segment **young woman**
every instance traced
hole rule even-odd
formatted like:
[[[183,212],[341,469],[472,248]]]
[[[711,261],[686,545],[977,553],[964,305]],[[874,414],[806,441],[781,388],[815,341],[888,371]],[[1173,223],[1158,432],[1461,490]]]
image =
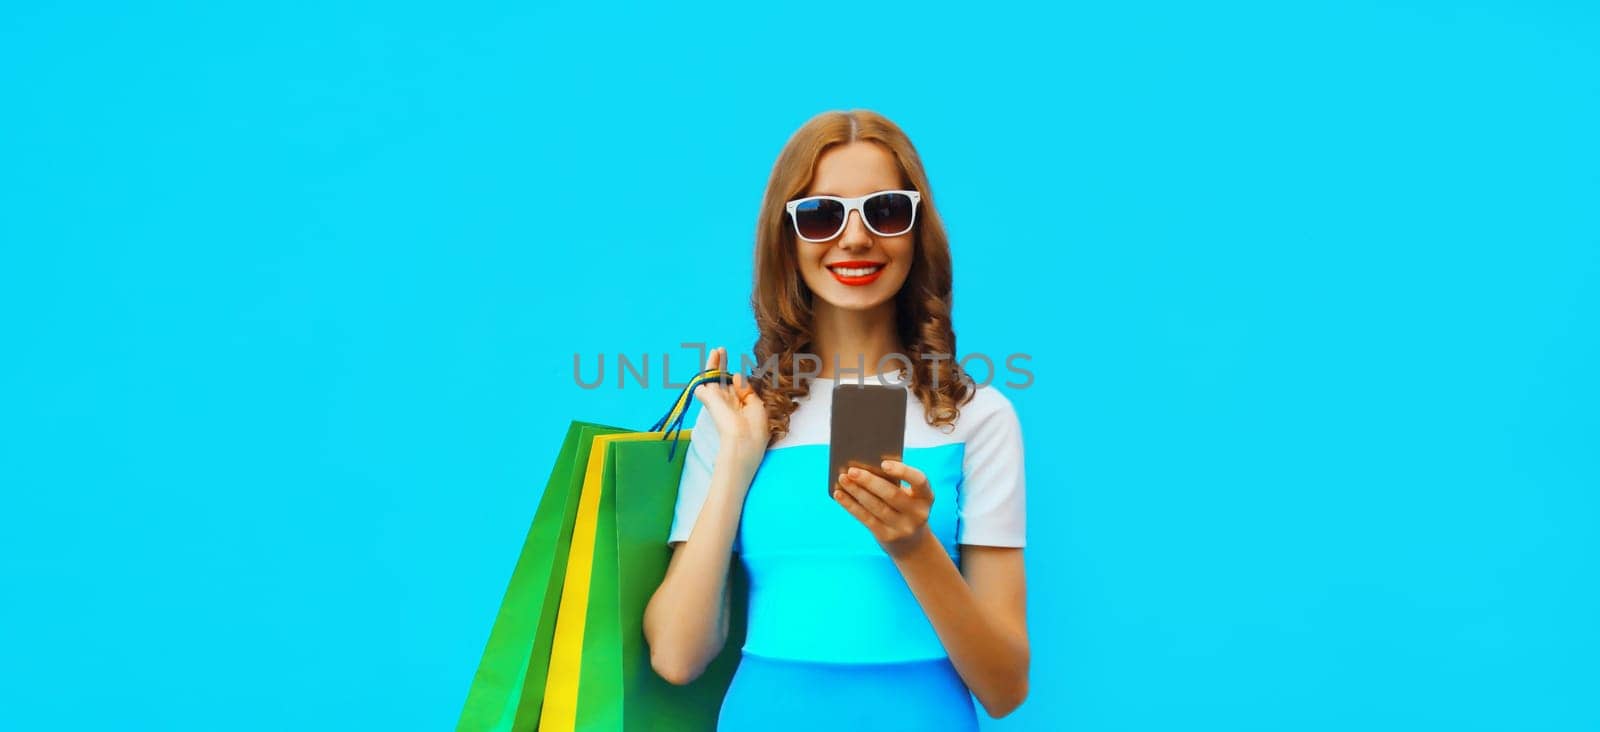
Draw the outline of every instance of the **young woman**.
[[[756,362],[777,368],[752,381],[739,374],[730,385],[704,384],[694,391],[703,408],[694,426],[669,539],[674,551],[667,574],[647,607],[644,625],[655,671],[672,683],[689,683],[721,651],[728,634],[730,562],[736,553],[750,580],[746,641],[718,720],[722,730],[976,730],[974,695],[992,718],[1009,714],[1027,695],[1029,655],[1025,618],[1023,453],[1020,426],[1009,401],[996,388],[980,388],[958,368],[951,314],[951,267],[947,241],[921,162],[905,133],[872,111],[822,113],[795,132],[776,162],[759,215],[755,257]],[[841,381],[896,384],[908,390],[904,462],[886,461],[881,467],[895,482],[852,468],[825,492],[832,388]],[[719,347],[708,358],[707,368],[727,368],[729,356]]]

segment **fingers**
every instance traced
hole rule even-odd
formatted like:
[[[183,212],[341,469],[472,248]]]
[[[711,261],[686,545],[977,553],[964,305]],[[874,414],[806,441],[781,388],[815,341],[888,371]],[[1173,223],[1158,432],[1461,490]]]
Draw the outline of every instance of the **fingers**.
[[[705,364],[704,371],[714,371],[723,370],[726,360],[725,348],[721,347],[717,347],[710,350]],[[724,390],[724,383],[719,379],[717,380],[709,380],[701,384],[716,392],[720,392]]]
[[[717,391],[721,387],[707,383],[703,383],[695,387],[692,393],[697,401],[701,404],[703,408],[711,412],[714,420],[720,421],[732,415],[726,398]]]
[[[726,376],[728,369],[729,358],[725,347],[716,347],[709,352],[705,366],[706,371],[720,371],[724,372],[723,376],[715,381],[716,386],[724,388],[730,386]]]
[[[730,400],[726,390],[722,384],[717,382],[702,382],[694,388],[693,395],[704,407],[719,412],[724,412],[729,405]],[[725,348],[719,347],[710,351],[705,364],[707,370],[720,369],[726,358]]]
[[[835,499],[852,515],[871,530],[878,533],[885,528],[885,524],[865,508],[854,498],[852,493],[836,488],[834,492]]]
[[[913,484],[906,487],[855,466],[841,474],[833,494],[836,501],[872,532],[888,553],[899,556],[920,535],[927,535],[927,523],[932,497],[926,478],[921,472],[898,461],[883,461],[887,473],[891,467],[894,475]]]
[[[735,373],[728,377],[728,355],[726,347],[718,347],[710,350],[705,363],[705,370],[716,370],[724,372],[722,378],[703,382],[693,389],[693,395],[701,404],[711,410],[718,416],[720,425],[722,419],[742,412],[755,404],[759,404],[759,396],[750,380],[741,373]]]
[[[851,482],[861,486],[883,501],[899,507],[899,502],[910,497],[911,492],[901,486],[871,472],[860,468],[848,468],[846,474]]]
[[[887,485],[886,481],[853,467],[840,477],[839,486],[857,504],[870,514],[886,524],[895,522],[901,513],[899,506],[891,504],[894,489],[881,486],[871,487],[867,485],[869,480],[875,479],[881,484]],[[862,478],[856,477],[858,473],[868,477]]]
[[[737,410],[750,396],[755,395],[755,390],[748,380],[738,373],[733,374],[731,378],[727,375],[729,359],[726,347],[717,347],[710,351],[705,366],[706,370],[713,370],[725,372],[719,379],[706,382],[705,386],[711,390],[711,394],[719,395],[731,406]]]
[[[908,483],[910,487],[908,494],[924,498],[930,501],[933,499],[933,493],[925,474],[918,469],[899,461],[891,460],[885,460],[880,464],[885,473],[898,480]]]
[[[693,391],[694,397],[717,418],[720,424],[740,412],[755,393],[748,380],[736,373],[731,381],[716,380],[706,381],[696,386]],[[716,347],[709,352],[705,364],[706,370],[718,370],[726,372],[728,360],[727,349],[723,347]]]
[[[757,396],[754,388],[749,379],[745,378],[742,373],[736,373],[733,378],[734,392],[738,402],[742,404]]]

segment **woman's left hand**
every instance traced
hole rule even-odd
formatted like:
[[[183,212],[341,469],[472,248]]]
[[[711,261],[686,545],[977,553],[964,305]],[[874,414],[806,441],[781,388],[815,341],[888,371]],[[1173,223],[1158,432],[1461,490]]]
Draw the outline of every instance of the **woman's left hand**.
[[[927,534],[927,522],[934,496],[926,477],[921,471],[898,461],[886,460],[881,463],[882,470],[897,481],[892,483],[884,478],[859,468],[850,468],[841,476],[834,490],[834,499],[871,531],[880,544],[890,556],[899,557],[913,549]]]

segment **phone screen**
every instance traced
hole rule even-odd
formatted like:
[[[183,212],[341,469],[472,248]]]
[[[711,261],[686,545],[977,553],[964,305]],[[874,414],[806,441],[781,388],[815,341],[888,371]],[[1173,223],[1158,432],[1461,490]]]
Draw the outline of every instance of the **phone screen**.
[[[904,386],[838,383],[833,389],[830,437],[830,474],[827,482],[830,498],[840,475],[849,467],[858,467],[884,477],[892,483],[899,482],[883,473],[880,464],[885,459],[902,460],[908,392]]]

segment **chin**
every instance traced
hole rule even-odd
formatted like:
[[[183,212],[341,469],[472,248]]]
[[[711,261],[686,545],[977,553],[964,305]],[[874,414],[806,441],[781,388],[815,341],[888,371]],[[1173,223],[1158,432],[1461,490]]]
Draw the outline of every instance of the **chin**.
[[[858,295],[843,297],[824,297],[830,304],[839,309],[850,311],[870,311],[880,307],[891,299],[887,296],[881,297],[862,297]]]
[[[893,299],[897,289],[878,283],[869,288],[849,288],[833,283],[828,283],[828,288],[817,291],[822,299],[838,309],[850,311],[870,311],[880,308]]]

